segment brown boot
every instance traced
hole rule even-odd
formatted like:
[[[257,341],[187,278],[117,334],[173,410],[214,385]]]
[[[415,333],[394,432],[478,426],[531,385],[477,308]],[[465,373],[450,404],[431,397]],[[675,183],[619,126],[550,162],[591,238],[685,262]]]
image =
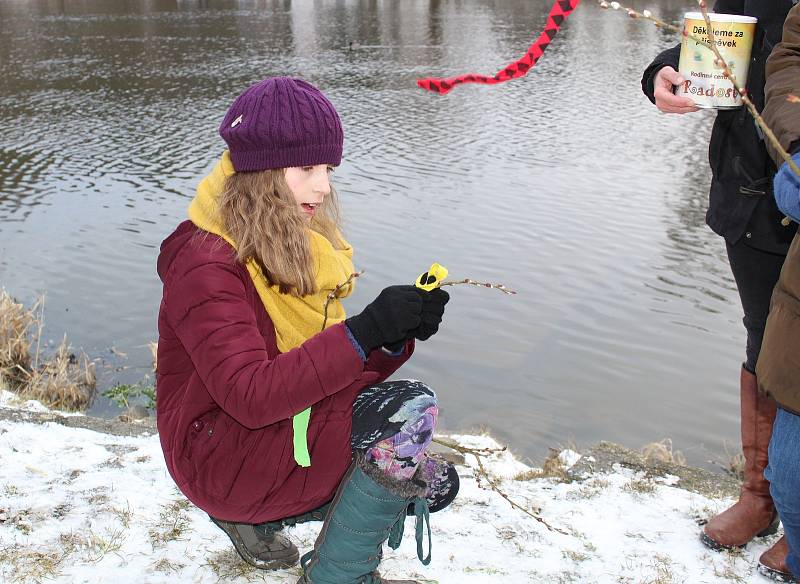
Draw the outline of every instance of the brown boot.
[[[769,484],[763,474],[768,462],[768,448],[772,432],[772,428],[776,413],[776,402],[771,398],[759,392],[756,376],[742,367],[740,385],[742,447],[745,460],[744,476],[739,501],[730,508],[710,520],[701,534],[701,541],[708,547],[718,551],[745,546],[751,539],[776,533],[779,521],[769,490]]]
[[[278,531],[256,529],[254,525],[230,522],[210,517],[213,522],[228,535],[236,550],[244,561],[257,568],[265,570],[274,570],[292,567],[298,562],[299,552],[295,545],[284,535]]]
[[[788,544],[785,539],[785,537],[781,537],[773,546],[761,555],[758,564],[758,572],[768,578],[774,581],[788,583],[798,583],[800,581],[793,576],[786,563],[788,552]]]

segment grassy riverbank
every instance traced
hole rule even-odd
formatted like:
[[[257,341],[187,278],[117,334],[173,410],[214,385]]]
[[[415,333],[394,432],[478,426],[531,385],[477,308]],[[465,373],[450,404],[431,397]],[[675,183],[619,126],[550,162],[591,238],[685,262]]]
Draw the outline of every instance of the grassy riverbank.
[[[457,465],[463,486],[453,506],[432,516],[433,562],[427,568],[417,563],[410,524],[402,546],[396,552],[387,549],[383,569],[389,576],[412,576],[424,582],[455,583],[511,582],[652,584],[758,582],[754,561],[772,540],[764,540],[732,555],[712,553],[698,542],[698,521],[729,504],[737,486],[731,478],[665,462],[655,463],[630,450],[604,443],[581,455],[566,450],[548,460],[546,472],[526,466],[507,452],[496,452],[483,460],[488,476],[513,500],[542,519],[555,530],[512,507],[479,476],[475,459],[469,454]],[[223,533],[177,491],[166,470],[152,420],[130,423],[77,416],[64,417],[33,402],[23,402],[7,391],[0,400],[0,459],[4,470],[0,485],[0,578],[7,582],[235,582],[295,583],[298,568],[271,573],[255,571],[239,560]],[[287,531],[304,552],[312,546],[320,524],[306,524]],[[497,447],[489,436],[450,436],[458,443],[472,448]]]
[[[18,302],[4,290],[0,288],[0,385],[5,385],[25,397],[39,401],[51,407],[69,411],[84,411],[93,400],[96,390],[95,365],[83,351],[74,352],[65,335],[55,350],[45,355],[41,344],[44,321],[44,301],[42,297],[30,308]]]

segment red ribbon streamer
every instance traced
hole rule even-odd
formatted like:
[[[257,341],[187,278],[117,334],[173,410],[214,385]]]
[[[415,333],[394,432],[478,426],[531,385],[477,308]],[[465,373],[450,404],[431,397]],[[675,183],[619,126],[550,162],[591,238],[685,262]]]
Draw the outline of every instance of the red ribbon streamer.
[[[469,74],[446,78],[430,78],[417,80],[417,85],[424,89],[444,95],[458,85],[465,83],[478,83],[492,85],[524,76],[533,68],[548,46],[555,37],[561,26],[579,4],[581,0],[556,0],[551,9],[544,29],[540,36],[529,48],[526,54],[521,58],[490,77],[476,74]]]

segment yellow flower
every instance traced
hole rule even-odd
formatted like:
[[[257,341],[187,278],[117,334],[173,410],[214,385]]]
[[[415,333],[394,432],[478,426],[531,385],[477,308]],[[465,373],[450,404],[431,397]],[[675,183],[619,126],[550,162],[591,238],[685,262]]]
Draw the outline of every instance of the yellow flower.
[[[439,286],[444,281],[448,274],[448,270],[443,266],[437,263],[433,263],[427,271],[418,277],[415,283],[416,287],[420,288],[426,291],[431,291]]]

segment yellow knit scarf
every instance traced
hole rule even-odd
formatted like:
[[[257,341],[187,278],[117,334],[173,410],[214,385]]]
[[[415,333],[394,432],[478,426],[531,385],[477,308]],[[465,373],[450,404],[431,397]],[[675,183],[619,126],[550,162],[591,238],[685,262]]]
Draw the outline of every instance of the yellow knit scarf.
[[[255,260],[251,259],[245,264],[261,300],[274,325],[278,349],[283,353],[297,347],[322,330],[325,304],[329,294],[338,285],[346,281],[355,270],[352,261],[353,249],[349,246],[339,251],[322,235],[309,229],[308,233],[316,272],[315,278],[318,289],[317,293],[301,297],[281,293],[277,285],[270,285]],[[200,183],[188,210],[188,217],[198,228],[218,235],[236,249],[236,244],[224,230],[218,212],[218,199],[224,188],[225,178],[235,173],[228,151],[225,151],[221,159]],[[295,459],[300,466],[311,466],[306,437],[311,407],[293,417]],[[341,322],[345,319],[345,312],[340,300],[334,299],[329,302],[326,327]],[[337,293],[337,297],[345,297],[352,292],[353,284],[349,284]]]

